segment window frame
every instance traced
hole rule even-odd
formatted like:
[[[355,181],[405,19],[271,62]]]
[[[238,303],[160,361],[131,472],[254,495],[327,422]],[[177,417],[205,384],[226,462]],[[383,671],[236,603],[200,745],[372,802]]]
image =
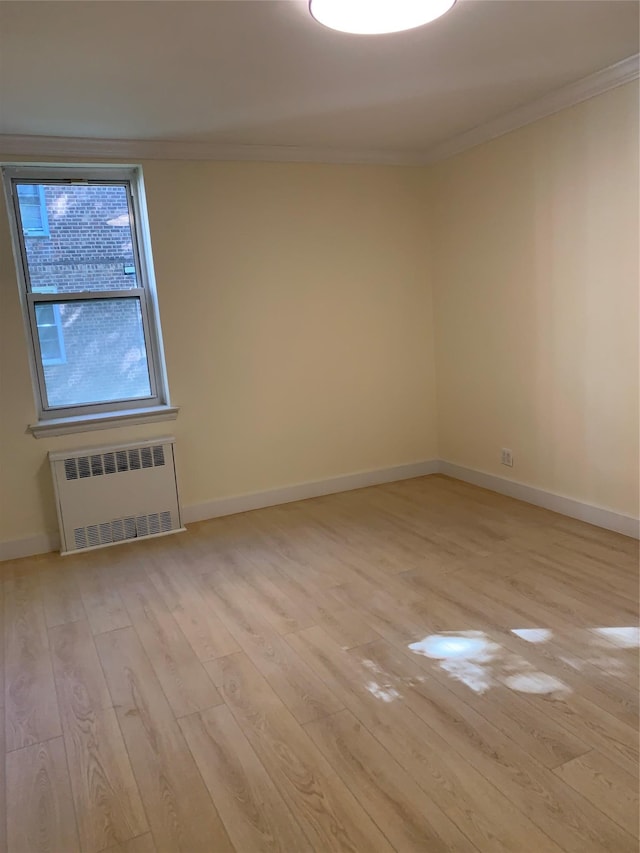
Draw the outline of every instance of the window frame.
[[[154,274],[142,171],[140,166],[31,164],[2,164],[2,175],[9,218],[17,280],[22,310],[38,422],[30,427],[36,437],[48,432],[61,434],[111,426],[111,421],[122,418],[133,423],[174,418],[178,412],[170,403]],[[130,214],[130,225],[137,287],[133,288],[57,293],[31,290],[25,240],[26,235],[22,233],[17,187],[19,183],[74,185],[125,185]],[[35,305],[49,302],[85,302],[97,299],[128,299],[139,299],[145,343],[151,395],[147,397],[128,398],[84,404],[50,405],[47,396],[43,361],[40,350]]]

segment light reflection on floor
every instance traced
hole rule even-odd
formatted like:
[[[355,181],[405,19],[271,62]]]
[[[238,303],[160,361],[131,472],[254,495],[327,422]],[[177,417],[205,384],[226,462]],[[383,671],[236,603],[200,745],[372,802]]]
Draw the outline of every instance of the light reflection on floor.
[[[396,699],[401,698],[399,693],[393,688],[385,689],[375,682],[370,682],[365,685],[367,690],[374,696],[385,702],[391,702]]]
[[[550,629],[532,628],[526,629],[512,629],[511,633],[513,633],[525,641],[533,643],[542,643],[548,641],[551,637],[552,633]]]
[[[380,683],[380,681],[388,681],[386,675],[379,666],[372,661],[364,659],[363,663],[375,676],[377,680],[372,680],[365,685],[366,689],[374,696],[386,702],[390,702],[401,697],[397,690],[389,683]]]
[[[538,669],[522,657],[508,650],[481,631],[461,631],[432,634],[408,646],[414,653],[431,659],[452,678],[465,684],[475,692],[482,694],[494,686],[502,685],[518,692],[551,695],[559,698],[570,693],[572,689],[561,680]],[[571,630],[574,641],[576,631],[580,631],[586,653],[583,658],[561,657],[558,658],[579,671],[585,664],[599,666],[611,673],[622,672],[624,662],[615,657],[615,649],[631,649],[640,647],[640,630],[636,627],[621,626]],[[512,634],[529,643],[541,644],[553,641],[554,631],[546,628],[511,629]]]
[[[640,628],[628,626],[630,627],[604,627],[591,629],[592,632],[616,646],[623,648],[640,648]]]
[[[489,665],[495,661],[501,650],[501,646],[490,640],[482,631],[464,631],[456,633],[448,632],[428,636],[418,642],[409,645],[410,651],[439,661],[439,666],[453,678],[463,682],[476,692],[483,693],[492,686],[492,671]]]

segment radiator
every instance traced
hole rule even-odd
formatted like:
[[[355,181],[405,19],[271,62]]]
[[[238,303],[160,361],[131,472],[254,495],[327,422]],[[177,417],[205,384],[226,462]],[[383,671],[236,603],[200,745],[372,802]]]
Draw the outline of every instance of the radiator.
[[[108,546],[131,540],[154,537],[184,530],[182,526],[175,467],[175,438],[164,437],[151,440],[113,446],[50,452],[49,457],[53,478],[61,540],[61,554],[67,554]]]

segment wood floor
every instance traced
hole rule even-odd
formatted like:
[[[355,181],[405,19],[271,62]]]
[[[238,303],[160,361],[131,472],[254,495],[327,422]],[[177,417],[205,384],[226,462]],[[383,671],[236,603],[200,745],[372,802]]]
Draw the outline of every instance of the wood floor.
[[[581,853],[638,851],[638,617],[637,542],[444,477],[431,476],[195,524],[184,534],[63,558],[51,555],[1,564],[4,628],[2,732],[6,757],[0,772],[0,849],[15,853],[186,853],[338,851]]]

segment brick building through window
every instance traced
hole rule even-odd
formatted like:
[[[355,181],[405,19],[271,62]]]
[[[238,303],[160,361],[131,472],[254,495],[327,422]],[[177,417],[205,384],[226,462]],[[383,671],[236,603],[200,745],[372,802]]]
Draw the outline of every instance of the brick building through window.
[[[14,241],[26,322],[31,340],[33,373],[40,420],[60,417],[75,418],[168,406],[167,394],[140,169],[128,167],[23,167],[2,168],[13,201]]]

